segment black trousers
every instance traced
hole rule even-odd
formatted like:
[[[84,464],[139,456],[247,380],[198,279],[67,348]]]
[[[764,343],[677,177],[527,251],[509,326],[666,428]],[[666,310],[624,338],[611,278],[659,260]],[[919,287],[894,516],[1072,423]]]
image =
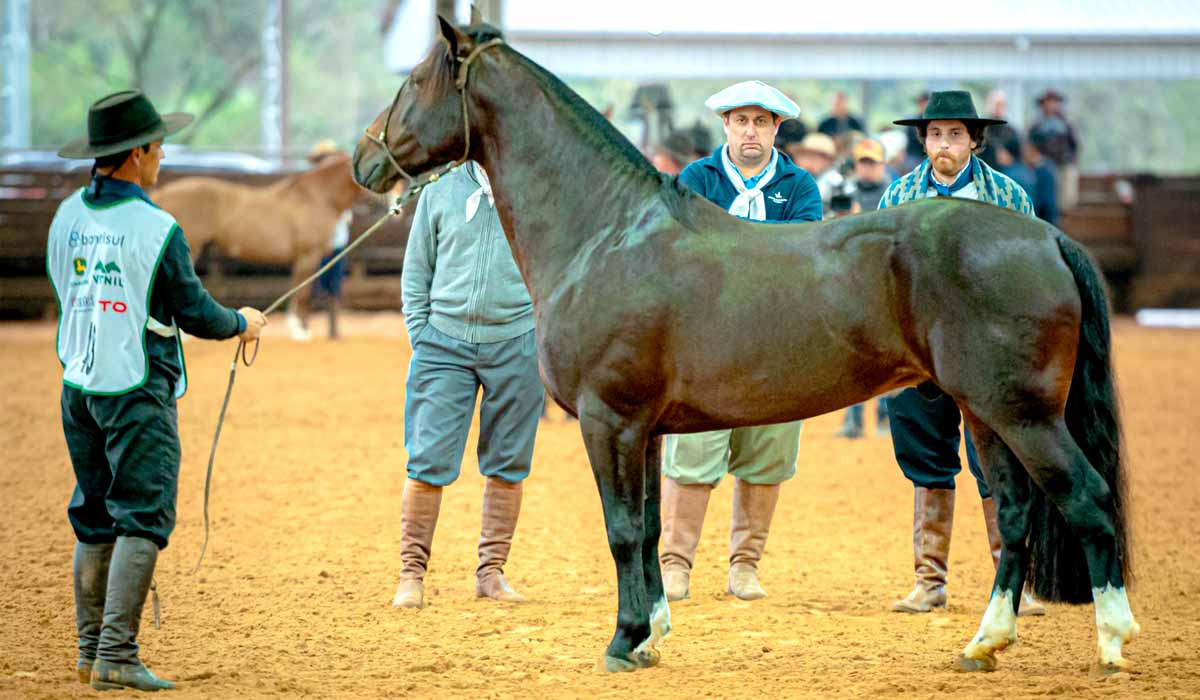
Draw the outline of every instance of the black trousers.
[[[914,387],[907,388],[887,400],[895,455],[902,472],[917,487],[936,489],[955,489],[955,478],[961,470],[959,455],[961,414],[953,399],[930,384],[919,390]],[[963,425],[962,434],[966,436],[966,448],[969,471],[975,477],[981,498],[989,498],[990,493],[980,467],[977,454],[968,430]]]
[[[164,549],[175,526],[177,486],[181,451],[177,428],[177,410],[170,380],[151,368],[145,386],[119,396],[96,396],[64,385],[61,398],[63,428],[77,483],[68,508],[68,517],[79,541],[93,544],[114,542],[117,536],[135,536],[149,539]]]

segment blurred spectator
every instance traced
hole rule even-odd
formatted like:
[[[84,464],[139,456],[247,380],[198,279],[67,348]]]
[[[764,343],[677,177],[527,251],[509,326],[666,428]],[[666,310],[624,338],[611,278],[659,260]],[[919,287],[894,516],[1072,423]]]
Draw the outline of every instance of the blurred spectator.
[[[881,197],[893,178],[887,171],[883,145],[876,139],[864,139],[855,146],[852,153],[853,161],[853,171],[849,179],[854,187],[853,195],[861,211],[868,212],[876,210]]]
[[[894,178],[887,170],[884,148],[880,141],[872,139],[863,139],[855,145],[852,152],[853,168],[849,181],[853,188],[851,195],[854,205],[852,213],[875,211],[884,192]],[[849,407],[845,412],[843,424],[836,435],[853,439],[862,437],[864,432],[864,403]],[[878,434],[886,434],[888,430],[888,418],[886,397],[881,397],[877,400],[876,423]]]
[[[879,131],[878,138],[884,150],[885,160],[888,170],[888,177],[893,179],[901,172],[905,172],[904,168],[908,138],[906,131],[896,127]]]
[[[901,172],[908,172],[916,168],[926,157],[924,144],[915,127],[907,128],[908,140],[905,157]],[[919,118],[924,112],[929,100],[929,92],[921,92],[916,99],[916,110],[915,117]]]
[[[831,115],[819,123],[818,132],[831,137],[835,137],[845,132],[852,131],[866,132],[866,130],[861,119],[849,112],[849,98],[843,91],[837,91],[833,97],[831,107]]]
[[[313,297],[324,297],[329,317],[329,336],[331,340],[339,339],[338,318],[343,282],[346,275],[346,263],[342,258],[318,278],[313,289]],[[331,251],[321,259],[318,269],[326,264],[345,249],[349,242],[349,227],[352,217],[352,211],[348,209],[342,212],[331,234]],[[310,165],[314,168],[328,157],[342,152],[332,139],[323,139],[314,145],[307,158]]]
[[[809,132],[807,126],[798,118],[783,120],[780,124],[775,141],[775,147],[789,156],[795,164],[797,160],[797,154],[801,144]]]
[[[836,149],[833,139],[824,133],[816,132],[808,134],[794,151],[793,159],[796,165],[805,170],[816,180],[824,207],[828,211],[834,190],[842,185],[844,178],[834,166],[836,157]]]
[[[683,131],[691,140],[693,147],[693,156],[689,162],[699,159],[706,158],[710,156],[715,147],[713,142],[711,133],[702,123],[700,119],[697,119],[693,126]]]
[[[1021,139],[1019,134],[1009,123],[987,126],[985,143],[978,156],[989,165],[1008,174],[1006,169],[1021,162]],[[1007,97],[1004,91],[996,89],[989,93],[986,103],[987,116],[1001,120],[1007,120]]]
[[[1056,226],[1059,224],[1059,213],[1057,190],[1057,179],[1054,169],[1037,148],[1029,141],[1023,147],[1023,164],[1030,173],[1033,187],[1026,186],[1022,183],[1033,202],[1035,214],[1040,218]]]
[[[1029,139],[1041,154],[1056,166],[1058,181],[1058,204],[1060,210],[1066,210],[1074,207],[1078,200],[1078,176],[1077,159],[1079,145],[1073,128],[1063,114],[1062,107],[1064,99],[1062,95],[1053,89],[1047,89],[1036,101],[1042,113],[1029,130]]]
[[[652,163],[657,170],[677,177],[684,167],[695,159],[695,148],[691,138],[685,131],[672,131],[662,143],[654,147],[651,158]]]

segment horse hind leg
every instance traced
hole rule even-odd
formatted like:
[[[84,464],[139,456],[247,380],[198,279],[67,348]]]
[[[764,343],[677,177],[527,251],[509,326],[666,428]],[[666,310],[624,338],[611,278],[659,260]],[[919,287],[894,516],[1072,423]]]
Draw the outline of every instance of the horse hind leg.
[[[1035,585],[1040,577],[1053,576],[1057,579],[1036,586],[1041,595],[1051,588],[1065,592],[1056,597],[1071,602],[1086,602],[1070,596],[1089,583],[1097,626],[1100,667],[1106,672],[1121,671],[1129,666],[1122,655],[1123,645],[1133,640],[1140,630],[1129,605],[1118,544],[1116,501],[1109,485],[1087,458],[1062,419],[1046,424],[1018,424],[998,429],[1026,467],[1032,479],[1062,516],[1077,541],[1038,542],[1046,533],[1038,531],[1039,514],[1035,511],[1030,541],[1037,543],[1039,555],[1034,562]],[[1085,572],[1079,567],[1063,566],[1052,559],[1068,556],[1069,547],[1081,546],[1087,564]]]
[[[652,636],[644,566],[642,561],[645,530],[645,463],[648,429],[617,415],[598,400],[594,399],[580,411],[581,430],[601,498],[610,550],[616,565],[618,581],[618,609],[617,628],[601,662],[601,669],[610,672],[634,670],[655,665],[659,659],[658,652],[648,643]]]
[[[960,669],[968,671],[991,671],[997,667],[996,654],[1015,642],[1017,637],[1017,616],[1030,556],[1028,538],[1031,525],[1030,508],[1032,495],[1029,477],[1020,461],[993,430],[964,411],[989,487],[997,504],[999,526],[1002,542],[1001,558],[996,573],[989,603],[977,633],[965,647],[959,659]]]

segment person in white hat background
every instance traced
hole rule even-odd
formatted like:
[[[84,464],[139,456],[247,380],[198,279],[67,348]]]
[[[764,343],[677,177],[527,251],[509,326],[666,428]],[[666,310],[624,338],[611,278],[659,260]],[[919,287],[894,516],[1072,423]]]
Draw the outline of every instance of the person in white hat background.
[[[176,404],[186,386],[180,330],[201,338],[254,340],[267,321],[261,312],[248,306],[236,311],[216,303],[195,274],[184,234],[171,215],[156,206],[145,191],[157,182],[164,138],[189,125],[193,116],[181,113],[160,115],[141,92],[130,90],[107,95],[89,107],[87,134],[60,149],[59,157],[94,160],[91,183],[63,200],[52,221],[47,242],[47,271],[60,309],[56,349],[64,371],[60,405],[64,435],[77,482],[67,512],[76,537],[73,567],[79,654],[77,665],[78,680],[100,690],[127,688],[149,691],[173,688],[173,684],[158,678],[141,663],[137,639],[145,600],[150,590],[159,550],[166,547],[175,524],[177,483],[181,457]]]
[[[665,437],[663,448],[662,532],[660,557],[667,600],[676,601],[689,597],[691,571],[711,491],[727,473],[735,476],[727,592],[743,600],[754,600],[767,595],[758,580],[758,569],[782,483],[794,475],[802,423],[796,422]],[[757,80],[732,85],[709,98],[705,105],[721,117],[726,139],[710,156],[688,165],[679,176],[680,183],[733,214],[753,221],[771,222],[819,221],[823,214],[820,194],[814,179],[773,146],[781,120],[798,116],[798,105],[778,90]],[[771,235],[767,229],[750,235]]]

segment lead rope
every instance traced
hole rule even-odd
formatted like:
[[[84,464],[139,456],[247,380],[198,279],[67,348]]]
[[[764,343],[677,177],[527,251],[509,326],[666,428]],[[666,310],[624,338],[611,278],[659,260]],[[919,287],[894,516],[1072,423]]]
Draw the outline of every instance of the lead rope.
[[[257,356],[259,347],[258,338],[254,342],[254,351],[247,357],[247,343],[239,339],[230,368],[230,374],[209,455],[205,482],[203,516],[204,524],[204,536],[201,550],[197,561],[191,573],[195,574],[201,566],[209,539],[210,522],[209,509],[212,477],[216,451],[235,380],[239,356],[246,367],[252,366]],[[425,186],[439,179],[441,173],[435,173],[427,181],[409,189],[399,197],[389,211],[342,251],[331,259],[322,267],[276,300],[263,311],[264,316],[271,314],[297,293],[310,284],[368,239],[372,235],[388,220],[399,213]],[[157,602],[155,604],[157,618]]]

